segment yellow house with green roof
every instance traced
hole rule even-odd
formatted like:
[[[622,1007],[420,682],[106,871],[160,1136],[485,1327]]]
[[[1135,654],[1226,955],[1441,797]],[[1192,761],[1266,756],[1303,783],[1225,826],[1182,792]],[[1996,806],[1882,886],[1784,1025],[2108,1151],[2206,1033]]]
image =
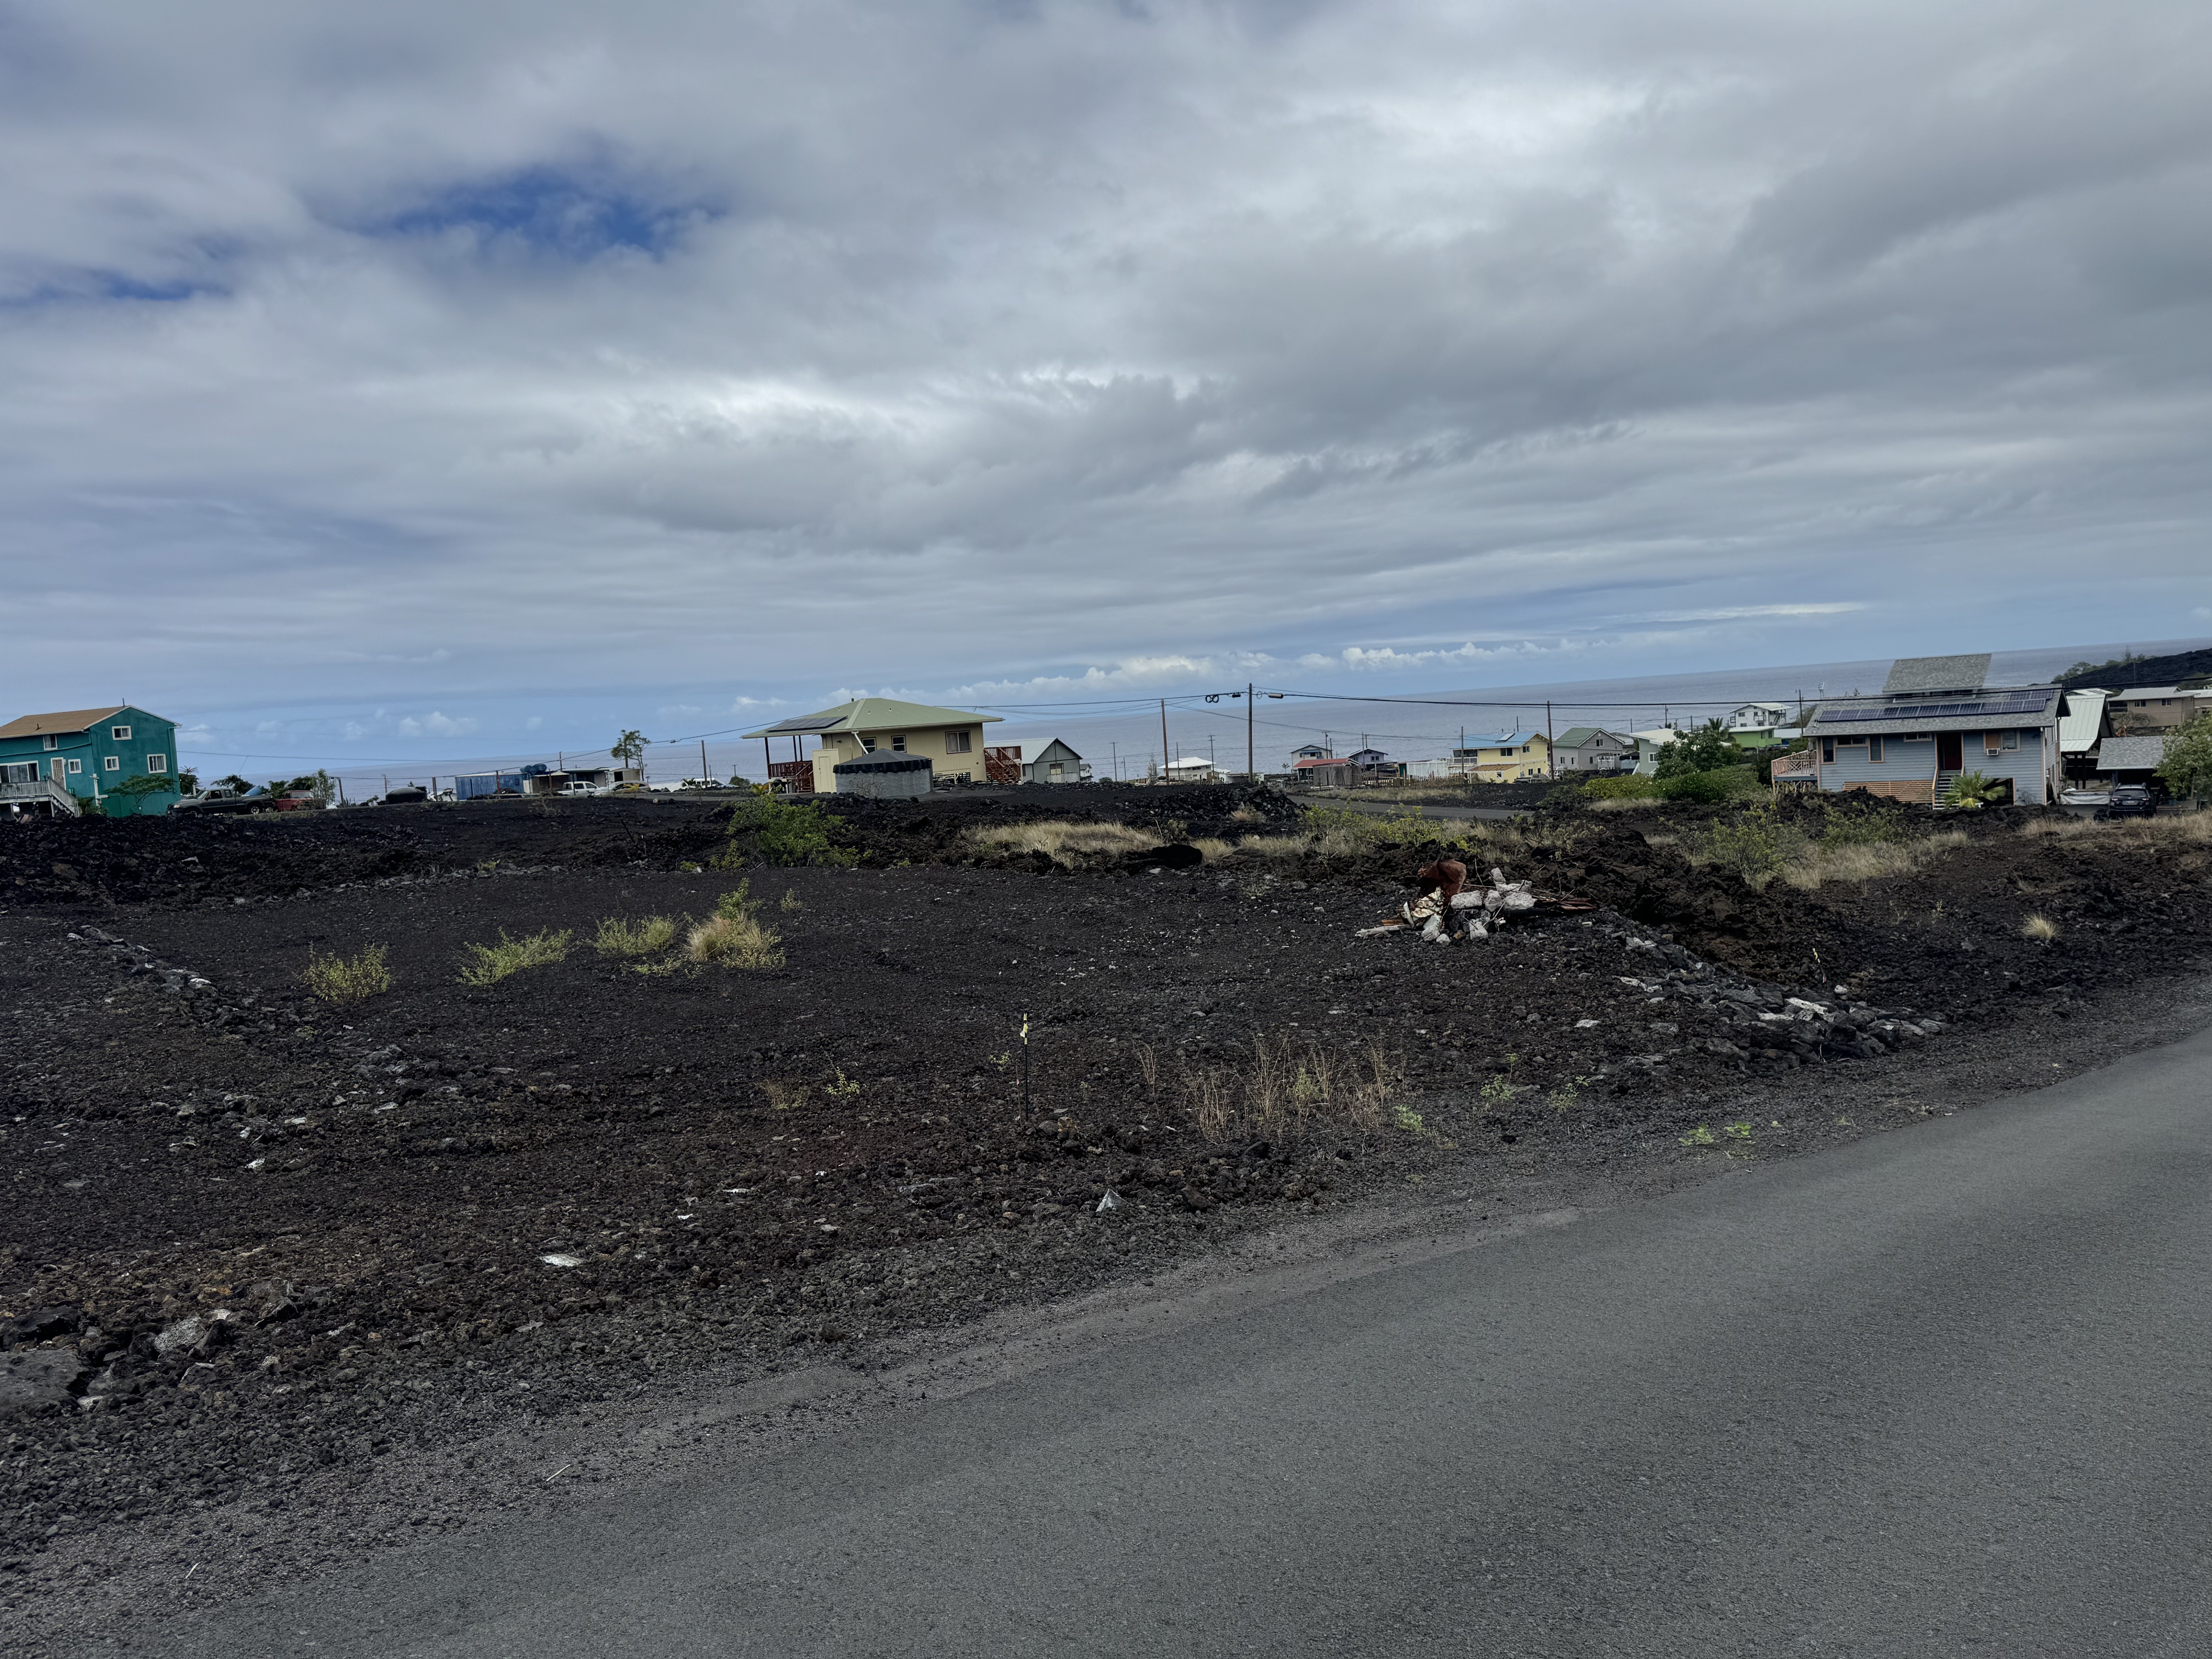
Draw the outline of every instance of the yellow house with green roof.
[[[1003,717],[885,698],[864,697],[822,711],[790,719],[744,736],[762,740],[771,767],[778,765],[777,740],[789,738],[796,749],[811,736],[820,744],[812,758],[811,787],[819,793],[834,792],[833,766],[883,750],[927,757],[934,777],[972,783],[988,781],[982,727]],[[794,753],[790,762],[805,762],[804,753]]]

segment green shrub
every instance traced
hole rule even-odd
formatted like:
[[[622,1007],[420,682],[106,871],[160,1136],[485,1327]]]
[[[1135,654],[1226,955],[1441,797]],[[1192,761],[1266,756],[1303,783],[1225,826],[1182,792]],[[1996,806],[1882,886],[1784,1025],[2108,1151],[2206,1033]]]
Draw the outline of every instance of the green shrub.
[[[1852,814],[1829,808],[1818,840],[1826,848],[1883,844],[1903,839],[1906,830],[1899,816],[1891,811]]]
[[[1721,804],[1756,795],[1759,791],[1756,769],[1748,765],[1733,765],[1706,770],[1662,775],[1657,779],[1656,792],[1662,799],[1699,804]]]
[[[848,866],[859,861],[859,853],[831,843],[830,818],[811,801],[792,802],[776,799],[763,789],[733,808],[729,841],[714,863],[722,869],[739,868],[755,860],[783,868],[805,865]]]
[[[672,918],[655,915],[634,922],[625,919],[606,918],[599,923],[592,944],[601,956],[624,957],[653,955],[668,950],[676,938],[677,924]]]
[[[521,939],[512,939],[502,930],[497,945],[469,945],[465,948],[471,958],[460,972],[461,983],[476,987],[489,986],[523,969],[565,961],[572,934],[569,930],[545,930]]]
[[[2187,799],[2212,795],[2212,712],[2201,711],[2166,738],[2161,762],[2155,773],[2174,796]]]
[[[366,947],[351,959],[312,951],[301,977],[312,994],[328,1004],[343,1007],[389,990],[393,980],[386,964],[386,946],[377,945]]]
[[[1741,763],[1743,752],[1717,717],[1689,732],[1683,732],[1659,749],[1656,775],[1662,780],[1731,769]]]
[[[1806,837],[1800,830],[1779,819],[1771,809],[1754,809],[1732,817],[1717,818],[1699,839],[1698,848],[1704,860],[1731,871],[1754,886],[1762,886],[1802,849]]]
[[[1655,799],[1661,793],[1657,781],[1650,776],[1632,774],[1592,779],[1580,786],[1580,793],[1588,798],[1596,799]]]

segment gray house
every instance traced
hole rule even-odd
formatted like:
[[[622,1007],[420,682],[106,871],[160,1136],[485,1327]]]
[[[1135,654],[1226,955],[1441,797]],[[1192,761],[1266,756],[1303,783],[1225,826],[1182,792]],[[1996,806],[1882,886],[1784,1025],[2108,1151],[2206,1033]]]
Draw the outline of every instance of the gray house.
[[[1574,726],[1559,733],[1551,751],[1559,777],[1607,775],[1635,768],[1639,748],[1634,735],[1593,726]]]
[[[2044,805],[2057,798],[2061,767],[2058,723],[2064,694],[2055,685],[1991,689],[1985,684],[1990,656],[1986,654],[1897,659],[1880,696],[1826,700],[1807,723],[1820,788],[1832,793],[1858,788],[1899,800],[1933,805],[1965,771],[2011,781],[2016,803]]]
[[[1022,764],[1022,781],[1027,783],[1057,784],[1081,782],[1089,780],[1089,769],[1079,754],[1062,740],[1054,739],[1041,749],[1036,758]]]

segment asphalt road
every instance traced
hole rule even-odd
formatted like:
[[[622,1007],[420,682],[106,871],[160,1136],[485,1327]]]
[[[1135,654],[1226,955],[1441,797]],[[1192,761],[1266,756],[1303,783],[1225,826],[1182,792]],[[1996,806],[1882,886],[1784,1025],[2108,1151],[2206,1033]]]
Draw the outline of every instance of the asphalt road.
[[[1751,1166],[1678,1196],[1577,1218],[1115,1346],[957,1399],[886,1413],[823,1448],[739,1463],[559,1521],[487,1530],[186,1625],[139,1630],[135,1646],[179,1655],[510,1656],[1241,1654],[1580,1656],[2205,1656],[2212,1648],[2212,1040],[2203,1036],[2010,1102],[1791,1163]]]

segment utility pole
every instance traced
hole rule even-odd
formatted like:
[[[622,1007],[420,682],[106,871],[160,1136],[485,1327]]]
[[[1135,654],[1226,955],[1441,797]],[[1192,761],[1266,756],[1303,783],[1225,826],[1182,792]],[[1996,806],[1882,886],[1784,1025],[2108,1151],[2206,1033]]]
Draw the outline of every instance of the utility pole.
[[[772,768],[773,764],[769,738],[764,735],[762,739],[763,745],[763,758],[764,769]],[[763,783],[767,783],[772,776],[773,772],[764,769]]]
[[[1168,752],[1168,731],[1164,698],[1160,699],[1160,709],[1163,744],[1161,754],[1161,777],[1164,781],[1167,780]]]
[[[1556,781],[1556,760],[1553,746],[1554,741],[1553,732],[1553,704],[1548,699],[1546,703],[1547,714],[1547,769],[1550,778]]]
[[[702,738],[701,742],[702,761],[702,783],[711,782],[711,775],[708,769],[706,744]]]
[[[1247,696],[1248,714],[1248,781],[1256,781],[1256,770],[1254,744],[1254,684],[1248,683]]]

